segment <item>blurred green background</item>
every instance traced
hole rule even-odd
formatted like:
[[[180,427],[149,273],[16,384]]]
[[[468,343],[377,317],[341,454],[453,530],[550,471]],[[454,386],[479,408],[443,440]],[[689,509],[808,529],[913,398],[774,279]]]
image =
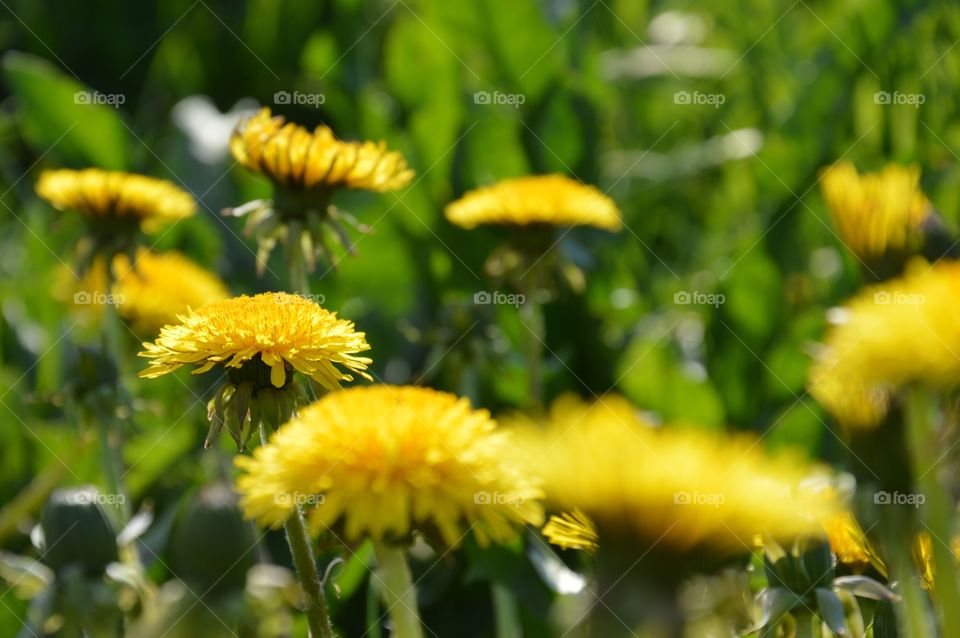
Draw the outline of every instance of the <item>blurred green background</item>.
[[[831,424],[804,390],[809,348],[822,332],[825,311],[859,286],[856,264],[833,233],[816,185],[818,170],[842,156],[869,170],[891,161],[921,164],[924,190],[953,228],[958,219],[960,7],[948,2],[718,0],[710,3],[597,0],[238,1],[178,0],[133,3],[7,0],[0,3],[0,194],[0,312],[0,503],[8,503],[40,475],[52,485],[100,481],[97,455],[81,445],[60,400],[84,333],[51,290],[81,230],[77,220],[57,214],[33,194],[33,183],[42,168],[102,166],[172,179],[200,199],[200,214],[160,236],[156,250],[176,248],[218,272],[236,293],[283,289],[286,274],[278,258],[265,278],[255,278],[253,244],[220,209],[270,194],[268,183],[235,166],[225,151],[230,121],[219,113],[262,104],[304,125],[329,124],[342,139],[381,139],[402,151],[418,174],[413,187],[388,195],[344,194],[338,204],[376,228],[334,272],[317,272],[312,289],[369,335],[377,378],[394,383],[424,383],[463,394],[496,412],[525,404],[524,330],[513,307],[473,304],[475,293],[492,290],[483,263],[502,238],[493,230],[464,231],[445,222],[442,207],[468,189],[523,174],[560,172],[597,186],[618,201],[627,227],[617,235],[581,228],[565,234],[560,248],[588,273],[586,293],[559,292],[546,306],[546,394],[620,392],[664,420],[759,431],[768,446],[795,445],[831,461],[843,458]],[[186,493],[222,472],[222,455],[202,451],[205,400],[217,380],[182,377],[131,383],[126,479],[136,504],[152,501],[161,528]],[[427,582],[423,616],[432,628],[475,614],[474,635],[490,635],[489,589],[476,584],[493,578],[527,589],[520,606],[530,633],[542,627],[548,596],[542,586],[479,564],[465,551],[448,558]],[[30,518],[0,518],[0,547],[27,553]],[[8,591],[0,599],[0,635],[11,635],[26,604]],[[675,303],[685,291],[723,295],[717,305]],[[884,103],[880,93],[922,96],[922,105]],[[162,552],[163,533],[147,537]]]

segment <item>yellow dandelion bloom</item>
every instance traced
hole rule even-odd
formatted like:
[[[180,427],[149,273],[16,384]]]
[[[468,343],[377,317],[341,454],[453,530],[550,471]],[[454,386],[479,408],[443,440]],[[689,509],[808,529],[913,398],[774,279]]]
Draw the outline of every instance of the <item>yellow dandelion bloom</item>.
[[[531,176],[502,181],[492,186],[468,192],[460,199],[448,205],[445,210],[446,217],[452,223],[470,229],[482,224],[523,225],[541,224],[563,226],[589,225],[617,232],[622,226],[619,210],[613,201],[597,189],[561,175]]]
[[[595,524],[588,516],[578,509],[575,509],[571,512],[565,512],[559,515],[552,515],[541,531],[544,537],[551,543],[565,549],[576,549],[590,553],[594,553],[598,547],[598,534]]]
[[[849,301],[839,313],[840,320],[827,331],[823,350],[811,370],[810,393],[844,424],[868,426],[877,424],[885,413],[886,395],[893,389],[915,381],[941,386],[953,384],[960,378],[960,324],[956,320],[960,305],[960,262],[942,261],[932,265],[917,261],[910,264],[904,276],[866,289]]]
[[[842,511],[834,515],[826,518],[821,522],[828,539],[831,549],[836,556],[838,561],[858,571],[863,571],[872,566],[882,575],[886,577],[886,566],[852,513],[848,511]]]
[[[124,254],[116,254],[112,260],[112,277],[114,284],[110,285],[104,257],[97,258],[90,269],[78,280],[65,269],[61,278],[61,295],[71,302],[76,310],[99,317],[104,307],[104,302],[115,304],[119,315],[133,324],[136,329],[146,332],[156,331],[192,308],[200,308],[208,303],[229,298],[229,290],[220,278],[178,252],[155,253],[140,248],[133,262]]]
[[[270,382],[279,389],[287,383],[289,370],[294,370],[313,379],[327,389],[338,389],[340,381],[352,380],[352,375],[339,369],[338,365],[369,379],[366,369],[371,359],[355,355],[369,349],[364,333],[355,331],[353,322],[341,319],[312,301],[300,296],[280,292],[237,297],[214,302],[180,317],[179,323],[165,326],[154,343],[143,343],[145,350],[138,355],[150,359],[149,367],[139,373],[141,377],[154,378],[172,372],[185,365],[199,365],[194,374],[205,373],[217,365],[238,369],[246,362],[257,358],[270,368]]]
[[[94,222],[133,224],[148,232],[153,232],[165,225],[194,215],[196,208],[195,200],[189,193],[167,181],[136,174],[90,168],[82,170],[63,169],[43,171],[36,185],[36,193],[59,210],[75,210]]]
[[[315,532],[342,523],[346,539],[392,540],[406,537],[413,529],[438,533],[445,543],[455,546],[470,529],[480,542],[509,540],[516,534],[516,525],[542,523],[541,492],[514,456],[511,433],[498,427],[487,411],[472,409],[468,400],[427,388],[379,385],[351,388],[329,394],[305,408],[272,436],[269,443],[256,449],[252,457],[238,457],[236,463],[244,472],[236,482],[246,516],[276,526],[288,518],[296,504],[313,505],[306,513]]]
[[[580,508],[595,521],[602,537],[614,535],[664,543],[680,550],[707,545],[718,551],[747,551],[758,530],[780,539],[817,534],[817,519],[832,512],[835,505],[821,496],[801,489],[801,483],[812,473],[810,467],[790,456],[768,457],[755,442],[745,439],[721,439],[702,431],[680,428],[652,429],[625,406],[623,400],[609,396],[592,405],[566,396],[552,407],[545,429],[525,430],[524,449],[531,465],[542,478],[548,501],[562,509]]]
[[[179,252],[153,253],[141,248],[133,262],[125,255],[119,254],[113,259],[113,269],[116,280],[113,292],[119,301],[120,315],[146,330],[158,330],[164,325],[175,322],[179,315],[229,297],[230,293],[225,283],[213,273],[197,264]]]
[[[234,158],[249,170],[267,177],[279,185],[307,189],[340,187],[384,192],[402,188],[410,182],[414,174],[399,152],[387,150],[385,142],[347,142],[336,139],[330,128],[320,125],[312,132],[293,123],[287,123],[281,116],[272,116],[269,108],[263,108],[259,113],[241,122],[230,137],[230,149]]]
[[[862,258],[877,257],[890,250],[905,250],[918,238],[920,225],[932,207],[919,187],[920,167],[889,165],[877,173],[859,174],[851,162],[840,162],[822,171],[820,183],[824,198],[841,240],[853,252]]]

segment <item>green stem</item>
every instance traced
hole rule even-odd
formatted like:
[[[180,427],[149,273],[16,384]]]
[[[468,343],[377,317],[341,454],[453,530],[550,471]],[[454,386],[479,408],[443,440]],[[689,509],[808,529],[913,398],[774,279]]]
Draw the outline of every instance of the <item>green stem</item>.
[[[416,591],[406,559],[404,548],[377,542],[374,546],[378,562],[377,573],[382,585],[381,595],[389,613],[393,626],[392,638],[423,638],[423,631],[417,607]]]
[[[542,411],[544,404],[543,379],[542,367],[545,332],[543,309],[537,298],[537,285],[525,286],[524,301],[520,308],[522,320],[527,329],[526,338],[526,352],[529,386],[529,402],[536,411]]]
[[[510,592],[508,588],[495,582],[491,587],[496,629],[496,637],[501,638],[514,638],[522,635],[522,628],[519,617],[519,612],[516,600]]]
[[[911,545],[907,542],[903,547],[905,551],[900,552],[901,556],[895,556],[891,568],[891,576],[900,583],[900,593],[903,599],[902,603],[896,605],[899,619],[899,635],[905,638],[925,638],[934,634],[932,629],[929,625],[926,614],[926,595],[920,587],[915,577],[910,549]]]
[[[923,519],[931,536],[935,601],[940,609],[943,625],[943,636],[960,636],[960,593],[958,589],[956,575],[956,560],[949,545],[952,534],[954,508],[950,496],[938,479],[936,468],[938,457],[937,450],[936,405],[934,396],[924,388],[917,386],[908,389],[906,407],[907,433],[914,476],[914,487],[926,498]]]
[[[821,634],[819,630],[820,624],[819,619],[815,618],[813,614],[804,612],[795,615],[796,626],[795,629],[795,638],[820,638]]]
[[[307,598],[305,611],[311,638],[333,638],[333,632],[320,579],[304,519],[298,504],[293,514],[284,524],[284,528],[297,576],[301,587]],[[262,442],[266,444],[268,437],[265,424],[261,421],[260,434]]]
[[[126,524],[130,516],[129,505],[122,479],[122,464],[119,446],[114,444],[111,425],[113,418],[101,417],[98,421],[99,444],[101,453],[102,473],[105,485],[110,495],[115,498],[118,505],[117,509],[121,524]]]

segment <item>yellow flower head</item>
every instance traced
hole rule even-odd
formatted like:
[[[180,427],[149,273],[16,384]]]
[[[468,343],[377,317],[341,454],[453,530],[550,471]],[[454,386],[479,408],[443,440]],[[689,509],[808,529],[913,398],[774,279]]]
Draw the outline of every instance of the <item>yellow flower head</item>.
[[[229,297],[229,290],[219,277],[177,252],[156,253],[140,248],[133,263],[125,254],[116,254],[112,261],[113,286],[110,286],[104,257],[97,258],[82,278],[77,280],[66,269],[61,280],[70,284],[61,287],[65,297],[72,302],[76,310],[100,316],[104,303],[115,303],[120,316],[132,323],[136,329],[146,332],[156,332],[164,325],[176,321],[179,314]]]
[[[153,232],[165,225],[194,215],[196,207],[193,197],[187,192],[167,181],[136,174],[90,168],[82,170],[63,169],[43,171],[36,185],[36,193],[56,208],[62,210],[75,210],[94,222],[135,224],[147,232]]]
[[[467,193],[460,199],[448,205],[445,211],[447,219],[454,224],[470,229],[482,224],[519,225],[540,224],[562,226],[588,225],[615,231],[622,227],[619,211],[615,203],[593,186],[586,185],[561,175],[540,176],[531,176],[502,181],[490,187],[482,188]]]
[[[575,509],[571,512],[565,512],[559,515],[552,515],[541,531],[544,537],[551,543],[565,549],[577,549],[592,554],[598,549],[598,534],[595,524],[588,516],[578,509]]]
[[[230,137],[230,150],[236,160],[251,171],[264,175],[279,185],[304,189],[340,187],[384,192],[402,188],[410,182],[414,174],[398,151],[388,151],[384,142],[346,142],[336,139],[329,127],[320,125],[312,132],[293,123],[286,123],[281,116],[272,116],[269,108],[263,108],[259,113],[241,122]]]
[[[313,379],[327,389],[338,389],[340,381],[352,380],[352,375],[339,369],[338,365],[369,379],[365,371],[371,359],[355,355],[369,349],[364,333],[355,331],[353,322],[341,319],[312,301],[300,296],[280,292],[237,297],[214,302],[180,317],[179,323],[164,326],[155,343],[144,343],[145,350],[138,355],[150,359],[149,367],[139,373],[141,377],[154,378],[174,371],[184,365],[201,365],[193,374],[205,373],[218,364],[230,368],[240,368],[246,362],[258,357],[270,370],[270,382],[279,389],[287,383],[287,371],[292,369]]]
[[[655,430],[640,420],[625,399],[609,396],[592,405],[567,395],[554,402],[546,428],[527,432],[524,450],[543,481],[548,501],[563,509],[580,508],[596,522],[602,536],[639,537],[648,543],[661,542],[680,550],[707,545],[718,551],[748,550],[758,529],[777,539],[816,534],[818,517],[831,512],[835,504],[799,488],[812,471],[794,458],[766,456],[755,442],[742,439],[720,439],[702,431],[673,428]]]
[[[891,390],[914,381],[926,382],[938,386],[948,386],[960,380],[960,323],[957,319],[960,308],[960,262],[942,261],[931,265],[918,261],[910,264],[904,276],[866,289],[850,300],[838,314],[840,320],[826,333],[824,349],[811,370],[810,393],[845,425],[867,427],[879,423],[886,411],[887,396]]]
[[[481,543],[512,539],[517,524],[542,522],[541,492],[514,458],[510,433],[499,428],[486,410],[472,410],[468,400],[427,388],[377,385],[351,388],[329,394],[305,408],[250,457],[238,457],[236,462],[244,471],[236,484],[246,516],[269,525],[280,525],[291,513],[296,503],[316,505],[307,514],[315,531],[341,523],[347,539],[401,540],[414,529],[438,533],[445,543],[455,546],[470,529]]]
[[[855,570],[862,571],[872,566],[881,574],[886,576],[886,566],[852,513],[848,511],[842,511],[823,520],[822,524],[830,545],[832,552],[836,555],[838,562],[848,565]]]
[[[179,315],[229,297],[229,289],[219,277],[178,252],[154,253],[141,249],[132,263],[126,255],[120,254],[114,257],[113,268],[115,279],[114,293],[120,302],[120,314],[142,328],[153,331],[158,330],[165,325],[176,321]]]
[[[878,173],[859,174],[851,162],[841,162],[825,169],[821,175],[821,190],[840,237],[849,249],[861,258],[877,257],[890,250],[901,250],[909,247],[918,236],[919,226],[930,210],[930,203],[919,188],[920,170],[915,166],[888,165]]]

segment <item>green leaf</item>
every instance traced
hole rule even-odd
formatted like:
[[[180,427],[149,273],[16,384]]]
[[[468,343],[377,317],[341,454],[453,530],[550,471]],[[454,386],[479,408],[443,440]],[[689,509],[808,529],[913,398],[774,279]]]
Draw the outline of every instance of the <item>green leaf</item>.
[[[845,612],[841,601],[833,591],[823,588],[816,588],[815,593],[818,607],[818,611],[821,618],[827,625],[833,634],[840,637],[846,637],[850,635],[847,629]]]
[[[62,158],[63,162],[79,166],[90,165],[108,169],[123,169],[128,167],[129,133],[122,122],[117,108],[106,104],[89,103],[100,95],[107,99],[112,96],[93,91],[76,80],[64,74],[43,59],[11,51],[3,57],[2,65],[5,78],[18,101],[18,116],[23,134],[39,155],[50,151],[52,156]],[[123,94],[113,94],[113,101],[125,101]]]

